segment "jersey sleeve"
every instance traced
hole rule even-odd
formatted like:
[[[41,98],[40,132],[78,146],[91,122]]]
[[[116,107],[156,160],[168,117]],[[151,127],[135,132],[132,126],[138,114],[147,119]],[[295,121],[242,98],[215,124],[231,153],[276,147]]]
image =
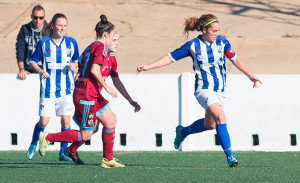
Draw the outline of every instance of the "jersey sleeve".
[[[224,49],[224,53],[227,58],[231,60],[233,60],[237,58],[237,56],[234,51],[233,51],[229,42],[226,38],[223,37],[223,41],[225,45]]]
[[[106,57],[108,56],[108,48],[106,46],[102,47],[102,45],[100,48],[100,46],[95,50],[94,55],[93,64],[103,65],[104,62]]]
[[[43,42],[41,41],[39,41],[36,47],[34,52],[31,56],[29,60],[30,63],[35,62],[37,63],[41,61],[43,56],[43,49],[42,51]]]
[[[168,54],[170,58],[173,62],[175,62],[179,60],[188,56],[191,56],[190,49],[191,45],[191,41],[190,41],[186,43],[179,48],[178,48],[172,52],[171,52]]]
[[[72,57],[73,62],[75,62],[79,60],[79,53],[77,41],[75,39],[72,41],[74,48],[74,53]]]
[[[112,65],[110,73],[111,78],[112,77],[118,77],[117,63],[116,58],[115,56],[111,56],[112,58]]]

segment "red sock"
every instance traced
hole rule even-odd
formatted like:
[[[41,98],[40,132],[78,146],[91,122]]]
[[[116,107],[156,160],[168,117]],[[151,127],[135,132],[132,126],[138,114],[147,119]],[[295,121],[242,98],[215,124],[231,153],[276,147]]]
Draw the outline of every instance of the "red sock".
[[[67,131],[56,133],[49,134],[51,133],[49,133],[46,138],[47,141],[54,142],[67,142],[71,143],[75,142],[79,142],[83,141],[82,137],[81,132],[80,132],[76,130],[69,130]]]
[[[115,134],[115,129],[113,128],[114,129],[109,129],[103,128],[102,134],[103,148],[103,157],[107,159],[108,161],[112,160],[114,156],[113,151],[114,142]]]
[[[84,141],[79,141],[81,142],[76,142],[72,143],[69,147],[70,152],[74,154],[76,154],[78,148],[86,142]]]

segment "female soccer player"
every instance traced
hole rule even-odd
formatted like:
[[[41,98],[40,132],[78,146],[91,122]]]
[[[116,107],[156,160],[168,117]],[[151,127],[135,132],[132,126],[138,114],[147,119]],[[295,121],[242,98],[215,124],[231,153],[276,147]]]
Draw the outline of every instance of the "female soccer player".
[[[93,133],[97,131],[98,125],[98,120],[103,126],[102,134],[103,146],[103,158],[100,166],[105,168],[118,167],[126,167],[116,159],[113,154],[113,149],[115,132],[115,128],[117,120],[115,115],[110,108],[108,101],[101,95],[101,89],[104,88],[113,98],[117,97],[117,93],[110,87],[106,84],[105,79],[110,75],[112,78],[114,85],[118,90],[129,102],[135,108],[135,112],[139,111],[140,107],[138,103],[132,100],[119,78],[117,70],[117,65],[114,55],[109,53],[109,47],[112,51],[116,51],[118,44],[118,37],[114,25],[108,21],[105,15],[100,15],[100,21],[96,26],[97,40],[87,47],[79,59],[79,76],[75,85],[74,95],[75,113],[73,118],[80,128],[80,132],[74,130],[53,134],[49,134],[45,132],[41,133],[40,146],[40,151],[41,155],[45,155],[46,148],[50,142],[58,141],[59,142],[72,142],[71,146],[65,150],[66,155],[72,158],[75,164],[84,164],[84,162],[78,157],[77,150],[84,142],[90,139]]]
[[[44,130],[50,120],[50,116],[56,115],[61,117],[62,132],[70,129],[70,116],[74,110],[72,95],[74,88],[74,70],[78,65],[79,54],[76,40],[70,37],[65,36],[68,23],[65,15],[58,13],[53,16],[48,28],[50,36],[46,37],[38,42],[36,49],[30,59],[30,64],[40,75],[41,86],[40,91],[40,110],[39,108],[40,121],[35,126],[31,144],[27,153],[27,158],[32,159],[33,158],[38,141],[40,132]],[[68,147],[68,143],[61,143],[61,148],[59,158],[62,161],[73,161],[69,157],[64,154],[64,149]],[[40,60],[43,64],[42,70],[37,64]]]
[[[227,129],[226,118],[223,109],[224,105],[226,81],[226,77],[225,56],[242,72],[254,83],[254,87],[257,87],[257,82],[261,82],[256,76],[252,75],[243,63],[232,50],[229,41],[223,36],[219,35],[220,25],[217,17],[211,14],[205,14],[198,18],[194,17],[186,19],[184,32],[187,36],[190,31],[201,31],[203,34],[187,42],[184,45],[149,65],[141,65],[137,67],[137,74],[141,72],[167,65],[189,56],[193,59],[193,67],[196,73],[195,82],[195,92],[194,94],[201,106],[206,110],[205,117],[196,121],[189,126],[183,127],[180,125],[176,127],[176,137],[174,143],[175,149],[178,149],[183,140],[190,134],[199,133],[207,130],[216,129],[218,138],[227,158],[229,167],[236,167],[239,162],[231,152],[231,144],[229,135]]]

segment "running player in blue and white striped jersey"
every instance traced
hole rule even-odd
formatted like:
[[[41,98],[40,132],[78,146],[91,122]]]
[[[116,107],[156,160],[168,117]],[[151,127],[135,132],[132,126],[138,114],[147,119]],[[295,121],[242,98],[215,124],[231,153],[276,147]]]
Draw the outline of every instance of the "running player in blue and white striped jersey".
[[[225,56],[242,72],[254,83],[254,87],[257,87],[257,82],[261,82],[257,77],[251,74],[251,73],[231,49],[229,41],[224,37],[219,34],[220,26],[217,17],[211,14],[206,14],[198,18],[194,17],[186,19],[184,32],[188,35],[189,31],[201,31],[203,34],[194,39],[189,41],[179,48],[149,65],[141,65],[137,67],[137,73],[151,69],[161,67],[170,64],[188,56],[193,59],[193,67],[196,73],[195,80],[195,96],[200,104],[206,111],[205,118],[199,119],[191,124],[190,126],[184,127],[180,125],[176,127],[176,137],[174,141],[174,145],[175,149],[178,149],[183,141],[189,134],[200,133],[207,130],[216,129],[218,138],[226,156],[229,167],[236,167],[239,162],[231,152],[231,146],[230,137],[227,129],[226,118],[223,110],[225,97],[226,77]]]
[[[79,54],[76,40],[70,37],[65,36],[67,27],[67,18],[62,14],[58,13],[53,16],[52,20],[46,30],[48,30],[50,35],[39,41],[35,50],[30,59],[30,64],[40,75],[40,110],[39,108],[40,121],[35,126],[33,134],[32,141],[27,153],[27,158],[32,159],[33,158],[38,141],[40,132],[44,130],[49,121],[51,116],[61,116],[61,124],[62,126],[61,131],[66,131],[70,129],[70,115],[73,115],[74,111],[73,99],[72,95],[74,88],[74,71],[78,64]],[[69,157],[64,154],[64,149],[68,147],[68,143],[61,143],[61,148],[59,156],[59,160],[64,161],[73,161]],[[37,64],[40,60],[42,63],[42,69]]]
[[[235,53],[231,50],[231,46],[229,42],[226,38],[221,35],[217,36],[216,41],[208,44],[202,39],[202,34],[200,36],[188,42],[181,47],[170,53],[169,54],[170,59],[175,62],[179,60],[188,56],[192,57],[193,61],[193,68],[196,73],[195,89],[206,89],[211,90],[217,92],[224,92],[226,85],[226,77],[225,56],[231,60],[233,60],[237,58]]]

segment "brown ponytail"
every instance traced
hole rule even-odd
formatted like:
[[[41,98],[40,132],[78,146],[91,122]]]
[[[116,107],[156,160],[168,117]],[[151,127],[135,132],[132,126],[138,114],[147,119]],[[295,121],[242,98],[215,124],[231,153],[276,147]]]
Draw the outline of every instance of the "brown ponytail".
[[[184,33],[188,39],[189,33],[191,31],[199,31],[203,32],[204,27],[206,28],[210,27],[210,23],[209,25],[205,25],[208,23],[213,20],[217,20],[214,22],[218,22],[217,17],[215,15],[211,14],[205,14],[200,17],[201,18],[192,17],[185,19],[185,24]]]

